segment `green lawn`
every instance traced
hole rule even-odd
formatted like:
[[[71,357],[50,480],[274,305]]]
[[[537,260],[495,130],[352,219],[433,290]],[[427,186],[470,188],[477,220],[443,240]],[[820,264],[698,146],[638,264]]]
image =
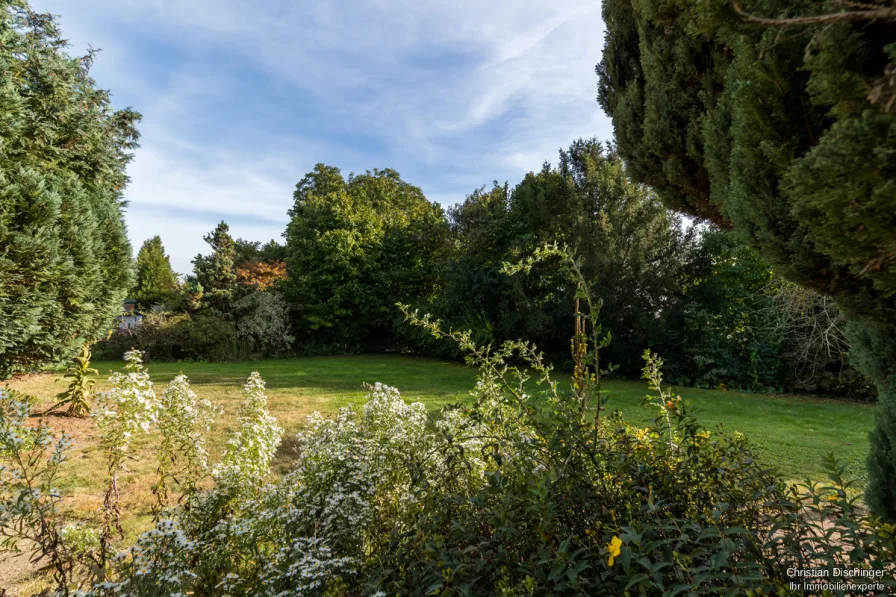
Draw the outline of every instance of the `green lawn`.
[[[289,432],[297,428],[311,411],[332,412],[342,406],[363,402],[362,383],[379,381],[399,388],[406,399],[423,402],[432,409],[467,397],[468,390],[472,387],[475,371],[456,363],[391,355],[363,355],[357,356],[308,358],[225,364],[191,363],[150,363],[148,367],[156,384],[163,385],[181,371],[187,375],[200,394],[222,405],[232,414],[240,399],[240,386],[251,371],[258,369],[268,384],[271,409]],[[820,460],[824,453],[832,451],[848,464],[852,473],[861,479],[864,475],[863,461],[868,450],[867,436],[875,406],[842,401],[804,397],[747,394],[738,392],[679,388],[680,392],[702,424],[711,429],[721,424],[729,431],[739,431],[747,435],[768,464],[777,467],[786,478],[798,480],[807,476],[821,477]],[[619,409],[630,423],[646,421],[653,415],[639,404],[647,389],[643,383],[631,381],[608,381],[609,409]],[[60,389],[61,384],[48,375],[33,378],[17,385],[45,399]],[[122,365],[114,362],[100,362],[95,365],[105,376]]]
[[[331,411],[345,405],[363,402],[364,393],[360,383],[379,381],[399,388],[406,399],[425,402],[432,410],[454,401],[466,399],[476,371],[456,363],[388,355],[370,355],[277,360],[240,364],[152,364],[151,369],[157,381],[166,381],[182,370],[197,386],[207,387],[211,396],[236,386],[253,370],[258,370],[268,383],[273,410],[282,417],[288,414],[289,425],[300,422],[295,418],[314,410]],[[864,478],[864,460],[868,450],[868,435],[875,406],[852,402],[806,397],[761,395],[727,391],[677,388],[702,424],[712,429],[721,424],[727,431],[738,431],[747,435],[768,464],[777,467],[787,479],[801,480],[807,476],[821,478],[820,460],[823,454],[833,450],[857,477]],[[654,414],[640,404],[648,389],[643,382],[614,380],[607,383],[609,409],[619,409],[627,420],[633,423],[649,420]],[[117,364],[101,363],[102,371],[110,370]]]

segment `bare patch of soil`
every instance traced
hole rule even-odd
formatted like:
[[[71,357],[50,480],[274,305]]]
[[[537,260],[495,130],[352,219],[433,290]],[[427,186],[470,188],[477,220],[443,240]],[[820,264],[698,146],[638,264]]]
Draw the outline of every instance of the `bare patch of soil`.
[[[35,576],[35,569],[30,560],[32,555],[28,552],[22,553],[12,553],[0,554],[0,597],[24,597],[24,593],[21,592],[22,585]]]

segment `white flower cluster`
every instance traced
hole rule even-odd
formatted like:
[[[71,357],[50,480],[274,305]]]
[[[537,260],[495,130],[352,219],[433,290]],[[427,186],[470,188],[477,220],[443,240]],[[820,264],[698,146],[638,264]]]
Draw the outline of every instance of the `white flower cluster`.
[[[376,383],[371,389],[361,415],[351,407],[343,408],[335,418],[326,418],[318,413],[309,416],[306,428],[298,435],[299,455],[296,465],[279,486],[266,496],[265,506],[256,511],[247,524],[262,536],[271,533],[285,538],[270,555],[259,578],[271,595],[318,595],[337,579],[348,578],[358,573],[367,553],[377,547],[370,545],[371,527],[394,516],[396,502],[409,502],[411,479],[408,468],[410,460],[419,459],[431,444],[425,407],[422,403],[406,404],[395,388]]]
[[[134,546],[116,557],[117,562],[125,566],[129,573],[118,581],[107,581],[95,587],[94,591],[88,593],[89,597],[97,597],[101,595],[138,595],[176,597],[185,597],[191,593],[183,588],[196,581],[197,576],[190,568],[190,556],[197,547],[196,543],[190,540],[176,522],[171,520],[162,520],[157,523],[156,527],[142,534]]]
[[[193,488],[200,478],[208,469],[208,456],[205,446],[205,435],[210,429],[215,417],[221,413],[221,408],[214,406],[208,399],[200,399],[191,388],[187,377],[182,374],[176,376],[162,394],[160,400],[157,420],[157,424],[161,437],[157,455],[161,475],[176,475],[179,484],[186,489]],[[179,463],[177,471],[171,470],[175,462]]]
[[[450,483],[452,491],[470,494],[486,482],[485,472],[496,462],[488,455],[498,451],[506,461],[517,456],[507,446],[522,438],[528,443],[527,432],[490,387],[479,387],[479,409],[447,409],[437,421],[431,423],[423,403],[405,403],[397,389],[381,384],[371,386],[363,409],[344,408],[332,418],[313,413],[297,437],[297,460],[293,469],[275,484],[263,485],[282,432],[267,410],[263,380],[254,372],[245,386],[246,399],[239,412],[237,431],[228,443],[222,462],[212,473],[219,487],[190,501],[190,508],[172,511],[175,522],[165,521],[152,533],[144,535],[129,556],[126,594],[141,595],[189,593],[204,583],[214,582],[216,595],[278,597],[328,594],[359,580],[372,555],[387,553],[392,532],[411,532],[424,507]],[[182,564],[191,560],[191,572],[201,577],[191,576]]]
[[[425,405],[419,402],[408,404],[401,397],[397,389],[377,382],[371,387],[363,408],[363,426],[370,438],[383,441],[392,447],[401,446],[411,449],[420,449],[427,438],[426,430],[427,418]]]
[[[276,566],[269,566],[265,569],[262,581],[266,590],[263,594],[267,597],[283,597],[314,596],[322,594],[334,580],[355,573],[360,563],[360,559],[338,555],[325,539],[317,537],[298,537],[277,556],[288,553],[292,556],[291,561],[283,562],[284,566],[281,570]]]
[[[87,553],[95,550],[99,547],[100,539],[100,534],[98,530],[83,523],[73,523],[60,527],[58,534],[59,539],[70,550],[74,552]]]
[[[91,415],[100,431],[102,448],[109,452],[112,459],[120,463],[129,450],[135,434],[140,432],[148,433],[156,419],[158,410],[157,398],[148,373],[142,368],[142,356],[140,351],[132,350],[125,354],[127,373],[115,373],[108,379],[113,389],[97,394],[96,405],[91,411]]]
[[[213,475],[218,485],[237,492],[259,487],[268,475],[270,463],[282,438],[282,429],[278,426],[274,417],[269,414],[267,407],[267,398],[264,392],[265,383],[258,372],[253,372],[244,387],[245,399],[238,413],[238,429],[229,440],[221,463],[214,468]]]

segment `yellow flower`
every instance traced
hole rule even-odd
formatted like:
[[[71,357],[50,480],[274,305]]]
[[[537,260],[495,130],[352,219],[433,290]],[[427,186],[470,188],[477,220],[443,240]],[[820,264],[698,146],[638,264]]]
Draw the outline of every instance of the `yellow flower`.
[[[621,551],[622,541],[617,537],[619,536],[614,536],[610,542],[607,547],[609,554],[609,558],[608,565],[612,567],[614,564],[614,559],[620,555]]]

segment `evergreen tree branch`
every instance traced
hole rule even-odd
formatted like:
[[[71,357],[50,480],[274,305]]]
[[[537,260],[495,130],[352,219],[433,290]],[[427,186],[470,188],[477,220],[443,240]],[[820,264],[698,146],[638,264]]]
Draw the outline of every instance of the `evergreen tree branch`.
[[[791,18],[772,18],[757,16],[744,9],[740,2],[732,0],[732,8],[742,18],[750,22],[771,26],[793,26],[835,22],[839,21],[890,20],[896,20],[896,5],[873,8],[866,8],[859,10]],[[870,6],[849,1],[850,6]]]

